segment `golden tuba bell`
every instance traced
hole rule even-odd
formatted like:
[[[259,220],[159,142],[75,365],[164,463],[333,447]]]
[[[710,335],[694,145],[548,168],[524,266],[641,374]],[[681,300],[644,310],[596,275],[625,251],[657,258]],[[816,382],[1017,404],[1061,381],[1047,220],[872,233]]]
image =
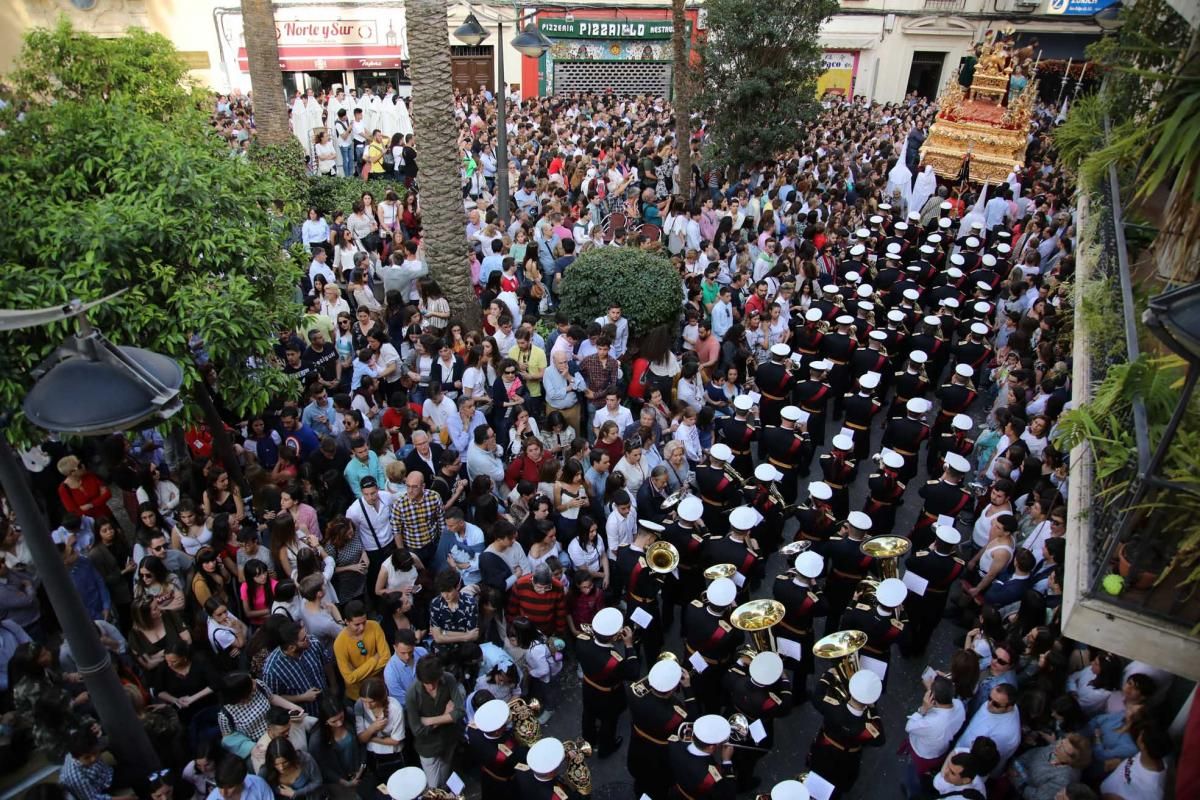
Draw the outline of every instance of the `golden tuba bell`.
[[[729,563],[721,563],[710,566],[703,571],[703,576],[706,581],[711,582],[721,578],[731,578],[737,571],[736,565]]]
[[[652,571],[658,574],[664,574],[673,572],[679,564],[680,556],[676,547],[668,541],[660,540],[651,544],[646,550],[646,557]]]
[[[420,796],[422,800],[464,800],[464,795],[454,793],[447,789],[437,788],[427,788]]]
[[[860,668],[858,653],[868,640],[866,633],[856,630],[845,630],[826,635],[813,645],[812,652],[815,657],[839,661],[830,671],[835,672],[838,680],[843,689],[848,689],[849,680]]]
[[[529,747],[541,738],[541,726],[538,718],[542,710],[540,701],[536,699],[525,700],[523,697],[512,698],[508,703],[510,711],[514,736],[524,747]]]
[[[565,752],[566,769],[563,773],[563,779],[575,791],[582,795],[590,795],[592,791],[592,778],[586,759],[591,757],[593,752],[591,744],[585,740],[563,740],[562,744]]]
[[[786,613],[786,607],[778,601],[770,599],[756,599],[743,604],[734,609],[729,622],[734,627],[750,634],[753,652],[776,652],[774,637],[771,629],[782,620]]]
[[[870,537],[860,545],[860,552],[875,559],[881,579],[899,578],[899,559],[910,551],[912,546],[910,541],[905,537],[890,535]]]

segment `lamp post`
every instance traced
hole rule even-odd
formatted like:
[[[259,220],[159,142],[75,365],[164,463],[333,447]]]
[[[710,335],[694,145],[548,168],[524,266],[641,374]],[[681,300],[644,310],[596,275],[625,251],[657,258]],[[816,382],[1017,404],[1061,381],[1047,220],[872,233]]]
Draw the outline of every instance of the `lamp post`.
[[[182,408],[177,395],[184,376],[179,364],[168,358],[139,348],[114,346],[87,323],[85,306],[74,300],[68,307],[41,312],[0,311],[0,331],[24,328],[72,317],[78,318],[78,332],[62,344],[32,373],[36,381],[23,402],[24,413],[37,426],[50,431],[75,435],[101,435],[125,430],[152,419],[167,419]],[[146,775],[157,768],[159,760],[82,602],[33,497],[25,473],[6,436],[0,430],[0,481],[20,526],[36,568],[112,748],[122,763],[134,765]]]
[[[495,21],[497,26],[497,75],[498,79],[496,157],[496,210],[500,222],[506,226],[509,222],[509,211],[510,189],[508,179],[507,129],[506,125],[507,87],[505,76],[503,45],[504,39],[503,18],[496,17]],[[524,55],[538,58],[549,49],[550,43],[531,20],[523,32],[514,37],[511,42],[512,46]],[[469,46],[477,46],[487,39],[488,34],[472,11],[454,33],[455,38]],[[518,26],[524,18],[518,13],[514,24]]]

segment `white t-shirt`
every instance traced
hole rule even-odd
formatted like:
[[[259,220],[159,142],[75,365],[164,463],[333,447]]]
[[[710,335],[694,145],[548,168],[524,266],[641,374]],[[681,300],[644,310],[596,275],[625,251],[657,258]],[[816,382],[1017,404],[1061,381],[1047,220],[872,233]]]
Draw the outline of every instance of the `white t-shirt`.
[[[416,583],[418,574],[415,566],[406,571],[399,571],[392,563],[390,558],[383,562],[380,572],[386,576],[385,588],[390,591],[397,591],[413,587]]]
[[[444,395],[440,403],[435,403],[430,399],[426,399],[423,404],[422,411],[422,415],[432,420],[435,425],[440,429],[445,428],[450,416],[457,414],[457,407],[454,401]]]
[[[1164,796],[1167,773],[1165,769],[1160,772],[1152,772],[1141,764],[1140,753],[1121,762],[1101,784],[1100,791],[1101,796],[1112,795],[1129,800],[1158,800]]]
[[[468,367],[464,372],[462,379],[463,393],[466,397],[472,398],[489,396],[489,394],[485,376],[482,370],[477,367]]]

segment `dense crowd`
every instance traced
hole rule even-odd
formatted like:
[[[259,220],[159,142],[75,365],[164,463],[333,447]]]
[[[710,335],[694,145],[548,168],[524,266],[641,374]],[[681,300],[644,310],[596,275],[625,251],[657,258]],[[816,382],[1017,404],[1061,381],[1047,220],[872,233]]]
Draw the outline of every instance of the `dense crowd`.
[[[11,767],[35,751],[62,765],[61,784],[78,800],[141,792],[155,798],[376,797],[381,783],[399,800],[466,782],[486,799],[573,797],[588,791],[582,741],[604,759],[625,748],[635,798],[726,798],[757,788],[756,767],[799,715],[821,716],[803,785],[784,782],[771,797],[852,796],[864,747],[885,745],[876,705],[892,658],[921,656],[934,635],[962,644],[949,661],[927,672],[924,700],[904,724],[907,797],[1151,800],[1165,796],[1169,675],[1063,637],[1060,626],[1068,466],[1053,431],[1070,398],[1070,295],[1076,241],[1070,187],[1054,159],[1050,115],[1039,113],[1024,166],[1000,186],[937,182],[916,153],[936,109],[920,99],[892,105],[832,101],[777,160],[725,171],[704,159],[702,120],[693,142],[676,142],[672,108],[664,99],[574,95],[511,101],[508,118],[513,219],[496,217],[495,97],[486,92],[457,97],[464,209],[482,328],[466,329],[424,263],[416,146],[408,132],[383,130],[404,115],[338,96],[297,100],[292,119],[311,131],[313,172],[376,178],[349,209],[310,209],[295,234],[314,254],[300,287],[308,312],[298,330],[280,332],[275,355],[303,389],[249,420],[228,410],[210,364],[206,382],[235,449],[202,424],[179,437],[144,429],[75,449],[51,440],[25,454],[65,562],[165,767],[148,778],[133,764],[110,763],[89,697],[39,593],[37,573],[10,518],[0,516],[0,656],[8,706],[3,753]],[[597,319],[573,319],[556,310],[560,291],[581,251],[625,246],[660,252],[677,266],[685,299],[676,330],[643,337],[616,303]],[[554,724],[580,741],[543,737],[571,670],[581,676],[582,720]],[[754,597],[781,601],[769,641],[734,624],[733,611]],[[248,99],[222,97],[215,115],[236,148],[253,132]],[[692,195],[679,195],[678,148],[693,150]],[[815,642],[842,633],[835,660],[814,657]],[[903,506],[921,507],[912,529],[895,527]],[[767,575],[767,560],[783,548],[783,571]],[[899,554],[862,547],[879,535]]]

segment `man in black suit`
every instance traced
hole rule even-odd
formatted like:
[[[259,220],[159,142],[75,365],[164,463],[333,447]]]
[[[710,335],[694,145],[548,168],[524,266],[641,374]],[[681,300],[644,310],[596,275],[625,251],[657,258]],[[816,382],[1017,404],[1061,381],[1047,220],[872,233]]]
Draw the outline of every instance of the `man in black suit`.
[[[438,474],[443,449],[442,445],[433,441],[429,433],[419,430],[412,433],[411,439],[414,449],[405,457],[404,462],[409,473],[414,471],[421,472],[424,476],[427,484],[431,484],[433,480]]]

